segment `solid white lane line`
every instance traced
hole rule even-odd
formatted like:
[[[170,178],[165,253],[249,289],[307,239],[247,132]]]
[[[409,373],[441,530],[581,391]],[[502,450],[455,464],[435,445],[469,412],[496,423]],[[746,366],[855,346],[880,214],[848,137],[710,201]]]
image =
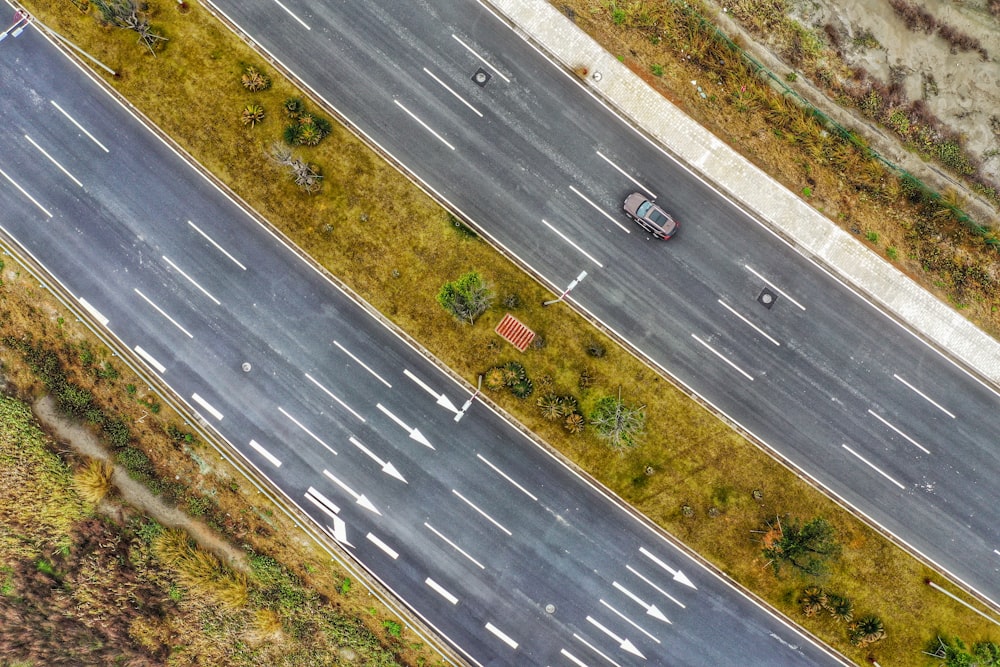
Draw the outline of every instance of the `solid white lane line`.
[[[631,233],[631,230],[615,218],[609,214],[582,193],[574,186],[570,185],[569,188],[572,191],[603,216],[627,233]]]
[[[541,219],[542,223],[546,225],[547,227],[575,249],[582,254],[599,267],[603,269],[603,264],[596,259],[571,240],[561,232],[554,227],[544,219]]]
[[[489,466],[493,470],[511,484],[534,501],[538,502],[538,498],[533,494],[527,490],[492,463],[480,454],[476,454],[478,458]]]
[[[304,495],[309,500],[332,519],[339,515],[340,508],[311,486]]]
[[[454,151],[455,147],[446,140],[422,120],[397,100],[394,99],[394,103],[425,129],[443,143],[450,149]]]
[[[589,667],[586,664],[563,648],[560,652],[563,656],[567,658],[572,662],[579,667]]]
[[[454,39],[494,72],[498,76],[506,82],[510,84],[510,79],[507,77],[498,69],[474,50],[462,40],[454,34],[452,34],[453,39]]]
[[[518,643],[505,633],[499,629],[490,622],[489,622],[484,626],[487,630],[496,636],[513,649],[517,649]]]
[[[458,598],[444,588],[439,584],[429,577],[425,579],[425,584],[434,590],[453,605],[457,604]]]
[[[221,302],[181,269],[171,260],[167,256],[162,256],[162,259],[178,272],[194,286],[217,305],[221,305]]]
[[[574,632],[573,637],[579,641],[614,667],[621,667],[620,665],[587,641],[582,637]]]
[[[633,621],[602,599],[599,599],[599,602],[615,614],[657,643],[660,644],[660,640]]]
[[[955,415],[943,407],[897,374],[895,373],[893,377],[916,393],[953,419],[957,416]]]
[[[52,213],[50,212],[44,207],[21,186],[0,168],[0,174],[47,216],[49,218],[53,217]]]
[[[428,523],[424,521],[424,526],[470,561],[481,569],[485,570],[485,566],[475,559]]]
[[[254,440],[251,440],[249,445],[276,467],[280,467],[282,462]]]
[[[692,333],[691,335],[694,339],[719,358],[748,379],[748,380],[753,381],[753,377],[744,371],[731,361],[713,348],[707,343],[703,341],[696,335]]]
[[[659,593],[673,602],[682,608],[687,608],[684,604],[672,596],[639,572],[630,565],[626,564],[626,569],[636,576]]]
[[[81,296],[78,300],[85,309],[104,326],[106,327],[109,321],[106,317],[102,314],[93,306],[83,298]]]
[[[218,420],[222,420],[224,415],[211,405],[203,398],[198,393],[194,393],[191,398]]]
[[[867,412],[892,430],[918,448],[927,454],[930,454],[930,451],[882,417],[870,409]]]
[[[780,342],[773,338],[751,322],[746,318],[720,299],[717,302],[746,324],[777,346],[780,346]]]
[[[423,71],[433,78],[437,83],[443,87],[462,103],[479,116],[483,118],[483,114],[479,111],[471,104],[434,74],[426,67],[424,67]]]
[[[392,385],[378,374],[342,345],[335,339],[332,343],[363,368],[386,386],[391,389]]]
[[[140,346],[136,345],[134,349],[136,353],[161,374],[165,372],[166,368],[161,364],[151,355]]]
[[[57,161],[46,151],[33,140],[29,135],[25,134],[24,137],[28,141],[40,152],[47,158],[69,178],[78,186],[82,188],[83,184]]]
[[[307,30],[311,30],[310,26],[307,24],[287,7],[283,3],[278,0],[272,0]]]
[[[304,376],[333,399],[341,406],[363,423],[366,421],[364,418],[333,393],[322,385],[309,374],[307,372]]]
[[[157,311],[162,316],[172,323],[177,328],[190,338],[194,336],[178,323],[150,299],[143,294],[138,288],[134,288],[135,293],[138,295]]]
[[[399,554],[371,532],[366,535],[366,539],[367,539],[374,544],[381,550],[388,555],[391,559],[395,560],[398,558]]]
[[[852,454],[861,461],[902,490],[905,490],[905,486],[890,476],[847,445],[842,443],[842,447]]]
[[[746,269],[757,277],[772,289],[786,298],[799,308],[804,311],[807,309],[801,304],[779,288],[748,265],[744,265]]]
[[[191,221],[187,220],[188,224],[213,245],[218,250],[224,254],[229,259],[243,270],[246,271],[248,268],[236,259],[227,251],[206,233]]]
[[[468,505],[474,510],[498,528],[509,536],[513,536],[511,532],[501,524],[490,516],[484,511],[478,507],[456,490],[452,488],[452,493]]]
[[[295,418],[290,415],[289,413],[279,406],[278,410],[287,418],[308,435],[334,455],[338,455],[336,451]]]
[[[54,100],[50,100],[51,104],[67,118],[72,123],[92,141],[105,152],[108,154],[109,150],[89,132],[81,125],[67,112],[58,105]]]
[[[994,553],[998,555],[1000,555],[1000,550],[994,549]]]
[[[656,199],[657,195],[650,189],[635,179],[610,159],[599,151],[596,151],[596,154],[633,183],[649,195],[651,199]]]

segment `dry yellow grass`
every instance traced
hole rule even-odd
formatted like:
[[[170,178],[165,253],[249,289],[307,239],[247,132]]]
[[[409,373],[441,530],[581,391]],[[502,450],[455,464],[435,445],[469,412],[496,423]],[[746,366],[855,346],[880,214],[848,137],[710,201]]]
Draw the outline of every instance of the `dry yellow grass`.
[[[73,483],[77,492],[84,501],[92,506],[97,506],[108,495],[112,487],[113,466],[108,462],[91,459],[76,471],[73,478]]]

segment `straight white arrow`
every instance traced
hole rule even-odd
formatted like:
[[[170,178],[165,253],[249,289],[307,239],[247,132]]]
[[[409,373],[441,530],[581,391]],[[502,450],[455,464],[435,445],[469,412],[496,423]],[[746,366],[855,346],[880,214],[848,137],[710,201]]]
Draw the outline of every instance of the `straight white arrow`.
[[[619,644],[621,649],[645,660],[645,656],[640,652],[638,650],[631,641],[626,638],[619,637],[611,631],[590,616],[586,616],[586,620],[603,632]]]
[[[459,412],[444,393],[439,394],[408,370],[404,368],[404,374],[430,394],[435,397],[437,404],[453,412]]]
[[[382,460],[358,440],[351,435],[348,440],[366,455],[377,463],[381,468],[383,472],[407,484],[407,482],[394,466],[390,462]]]
[[[672,625],[670,620],[653,604],[648,604],[616,581],[613,581],[613,586],[635,602],[647,610],[647,614],[657,619]]]
[[[323,473],[345,492],[354,498],[357,503],[364,508],[373,512],[380,516],[382,516],[380,511],[362,494],[357,493],[327,470],[323,469]]]
[[[411,428],[400,419],[379,403],[376,407],[398,425],[409,433],[409,437],[429,448],[433,450],[436,448],[415,428]]]
[[[697,590],[696,586],[679,570],[675,570],[667,565],[644,547],[640,547],[640,552],[651,560],[656,564],[671,574],[674,581],[687,586],[693,589]]]
[[[346,529],[346,525],[344,521],[338,517],[333,517],[334,526],[332,530],[328,526],[323,526],[327,533],[331,535],[336,541],[347,546],[354,548],[354,545],[347,541]]]

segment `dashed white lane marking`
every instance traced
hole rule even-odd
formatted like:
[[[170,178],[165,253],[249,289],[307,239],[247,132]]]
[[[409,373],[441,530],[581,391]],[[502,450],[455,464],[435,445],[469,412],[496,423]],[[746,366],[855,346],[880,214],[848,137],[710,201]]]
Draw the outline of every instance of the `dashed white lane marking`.
[[[471,562],[481,569],[485,570],[485,566],[478,561],[466,552],[428,523],[424,521],[424,526]]]
[[[510,647],[516,650],[518,646],[518,643],[505,633],[495,626],[489,621],[485,626],[486,629],[493,634]]]
[[[751,322],[745,317],[720,299],[717,302],[738,318],[753,329],[766,338],[776,346],[780,346],[780,342],[778,341]]]
[[[464,502],[475,511],[486,519],[496,527],[509,536],[512,536],[511,531],[506,528],[480,508],[473,503],[456,490],[452,488],[452,493]]]
[[[221,305],[220,301],[216,298],[190,276],[176,265],[175,263],[166,256],[162,256],[162,259],[200,291],[217,305]]]
[[[842,447],[879,474],[902,490],[905,490],[905,486],[880,469],[860,454],[855,451],[846,444],[842,443]]]
[[[807,310],[804,306],[790,296],[748,265],[744,265],[746,269],[757,277],[771,288],[783,296],[803,311]]]
[[[644,185],[630,175],[606,156],[599,151],[596,151],[596,154],[633,183],[649,195],[651,199],[656,199],[657,195],[649,188]]]
[[[272,0],[307,30],[311,30],[310,26],[307,24],[287,7],[283,3],[278,0]]]
[[[440,85],[466,106],[480,117],[484,117],[482,113],[444,82],[434,74],[426,67],[424,67],[423,71],[436,81]]]
[[[0,170],[0,174],[47,216],[50,218],[54,216],[45,208],[20,185],[1,169]]]
[[[943,407],[921,391],[897,374],[894,374],[893,377],[943,412],[953,419],[957,416],[955,415]]]
[[[399,101],[394,99],[394,103],[414,120],[451,150],[455,151],[455,147],[446,140],[437,132],[412,112]]]
[[[50,100],[51,104],[92,141],[105,152],[108,153],[109,149],[100,142],[57,103],[53,100]]]
[[[161,374],[165,372],[166,368],[151,355],[140,346],[136,345],[134,349],[136,353]]]
[[[354,410],[338,397],[312,377],[310,374],[306,373],[304,376],[334,400],[342,407],[348,411],[364,424],[366,420],[361,415]]]
[[[251,440],[249,445],[276,467],[280,467],[282,462],[254,440]]]
[[[82,306],[96,319],[105,327],[108,325],[109,320],[104,316],[93,306],[82,297],[78,299]]]
[[[588,665],[563,648],[560,652],[561,654],[572,662],[579,667],[588,667]]]
[[[399,554],[371,532],[366,535],[366,539],[367,539],[374,544],[381,550],[388,555],[391,559],[395,560],[398,558]]]
[[[213,245],[218,250],[222,253],[229,259],[243,270],[246,271],[248,268],[234,257],[219,244],[190,220],[187,220],[188,224]]]
[[[608,609],[641,632],[660,645],[660,640],[633,621],[602,599],[598,601]]]
[[[621,667],[620,665],[587,641],[582,637],[574,632],[573,637],[609,663],[614,667]]]
[[[631,230],[615,218],[609,214],[587,197],[574,186],[570,185],[569,188],[572,191],[603,216],[627,233],[631,233]]]
[[[24,137],[29,142],[69,178],[78,186],[82,188],[83,184],[55,159],[32,139],[29,135],[25,134]]]
[[[717,351],[704,341],[703,341],[696,335],[692,333],[691,336],[699,343],[727,364],[740,373],[749,380],[753,382],[754,378],[743,370],[733,362]]]
[[[583,249],[554,227],[544,219],[541,219],[542,223],[546,226],[563,240],[598,266],[598,267],[603,268],[603,264]]]
[[[930,451],[895,426],[873,411],[869,408],[868,413],[874,417],[899,435],[921,450],[927,454],[930,454]]]
[[[511,484],[534,501],[538,502],[538,498],[533,494],[527,490],[521,485],[480,454],[476,456],[493,470]]]
[[[222,421],[223,417],[222,413],[221,413],[198,394],[194,393],[191,398],[218,420]]]
[[[458,598],[444,588],[439,584],[429,577],[425,579],[425,584],[434,590],[445,599],[453,605],[457,604]]]
[[[392,389],[392,385],[373,370],[356,356],[348,350],[335,339],[332,343],[353,360],[387,387]]]
[[[458,37],[454,34],[450,35],[460,44],[471,53],[479,60],[493,71],[493,72],[507,83],[510,83],[510,79],[506,76],[497,68]]]
[[[335,455],[337,455],[336,451],[295,418],[290,415],[289,413],[279,406],[279,411],[303,431],[330,452]]]
[[[630,565],[626,564],[626,569],[636,576],[659,593],[673,602],[682,608],[687,608],[684,604],[672,596],[639,572]]]
[[[138,288],[134,288],[135,293],[138,295],[158,312],[162,316],[172,323],[177,328],[190,338],[193,339],[193,335],[189,332],[163,310],[156,304],[142,293]]]
[[[309,487],[304,496],[308,499],[332,519],[336,517],[340,511],[339,507],[320,492],[313,487]]]

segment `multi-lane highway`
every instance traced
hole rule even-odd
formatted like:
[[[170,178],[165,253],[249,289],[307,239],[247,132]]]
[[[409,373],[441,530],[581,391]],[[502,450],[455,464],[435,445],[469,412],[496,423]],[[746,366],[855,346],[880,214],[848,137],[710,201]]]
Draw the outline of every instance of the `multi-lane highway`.
[[[791,249],[595,101],[572,75],[555,67],[477,1],[320,3],[297,0],[211,0],[232,22],[441,197],[558,290],[584,269],[590,274],[572,294],[575,303],[831,491],[985,596],[1000,602],[1000,526],[995,519],[1000,499],[996,414],[998,396]],[[648,193],[683,223],[677,238],[665,243],[651,240],[621,214],[621,201],[634,189]],[[757,299],[766,287],[777,298],[767,307]],[[483,85],[473,79],[480,68],[491,76]]]
[[[0,120],[7,131],[0,147],[0,227],[43,266],[96,318],[238,450],[377,577],[477,663],[485,665],[568,665],[840,664],[835,657],[725,583],[559,463],[481,403],[474,402],[459,422],[455,411],[471,394],[324,278],[207,181],[31,28],[0,43]]]

